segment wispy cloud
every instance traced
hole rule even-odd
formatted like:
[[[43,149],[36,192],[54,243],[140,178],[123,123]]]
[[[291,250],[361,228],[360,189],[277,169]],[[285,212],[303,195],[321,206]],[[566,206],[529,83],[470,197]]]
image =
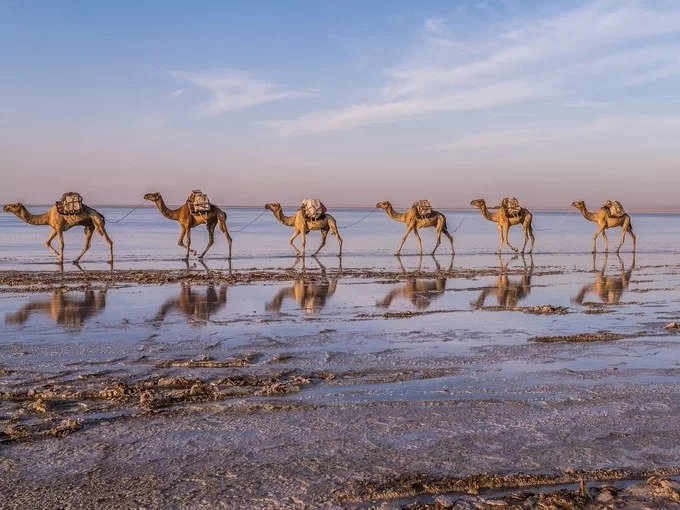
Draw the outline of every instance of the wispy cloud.
[[[222,69],[213,71],[197,72],[175,71],[169,73],[175,78],[187,81],[210,92],[213,99],[196,107],[200,115],[212,116],[230,111],[248,108],[275,101],[314,95],[318,93],[316,89],[283,90],[278,85],[257,79],[250,73],[245,71],[232,69]]]
[[[184,92],[184,89],[180,88],[181,89],[177,89],[168,95],[169,98],[174,99],[178,98],[182,96]]]
[[[651,82],[680,74],[677,37],[680,32],[680,4],[673,2],[657,2],[641,0],[595,0],[547,16],[488,22],[484,29],[462,40],[450,18],[432,16],[424,20],[421,31],[399,65],[382,68],[383,81],[377,93],[360,104],[308,113],[292,119],[271,121],[266,124],[283,136],[352,129],[362,126],[394,122],[415,117],[443,112],[485,110],[537,100],[557,101],[562,96],[564,105],[583,108],[603,105],[593,92]],[[484,10],[490,5],[480,1],[476,8]]]

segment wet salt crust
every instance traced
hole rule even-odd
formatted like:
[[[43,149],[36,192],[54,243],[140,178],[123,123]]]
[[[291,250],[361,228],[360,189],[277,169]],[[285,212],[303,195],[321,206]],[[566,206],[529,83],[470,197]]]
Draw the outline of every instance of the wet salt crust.
[[[679,319],[677,252],[645,250],[645,236],[638,231],[641,252],[592,256],[588,253],[538,253],[526,257],[463,252],[455,256],[396,258],[378,250],[369,256],[308,258],[303,265],[286,256],[238,261],[207,260],[205,266],[168,259],[162,271],[153,270],[154,260],[115,264],[112,270],[95,261],[61,271],[46,263],[7,262],[0,276],[0,488],[4,508],[85,506],[95,508],[352,508],[387,507],[436,508],[511,505],[616,506],[672,508],[677,503],[678,447],[678,329],[664,327]],[[540,497],[536,487],[570,490]],[[634,487],[601,488],[631,478]],[[495,228],[482,237],[495,250]]]

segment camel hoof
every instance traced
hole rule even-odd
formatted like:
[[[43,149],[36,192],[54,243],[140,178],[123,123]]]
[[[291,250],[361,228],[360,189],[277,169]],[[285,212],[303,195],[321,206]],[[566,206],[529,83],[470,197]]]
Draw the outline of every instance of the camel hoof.
[[[79,265],[79,261],[80,260],[76,259],[72,261],[72,264],[75,265]]]

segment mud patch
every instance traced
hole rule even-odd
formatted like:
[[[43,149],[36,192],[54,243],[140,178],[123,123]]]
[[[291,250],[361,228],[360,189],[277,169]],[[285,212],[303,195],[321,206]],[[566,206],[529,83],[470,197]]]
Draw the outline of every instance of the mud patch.
[[[600,332],[596,333],[584,333],[572,335],[560,336],[545,336],[533,337],[529,339],[530,342],[551,343],[563,342],[580,343],[594,342],[619,340],[627,338],[632,338],[638,335],[627,335],[608,332]]]

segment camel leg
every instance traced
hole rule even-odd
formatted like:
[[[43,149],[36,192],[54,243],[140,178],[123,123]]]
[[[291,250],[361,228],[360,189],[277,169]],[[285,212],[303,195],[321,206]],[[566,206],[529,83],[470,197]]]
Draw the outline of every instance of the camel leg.
[[[431,254],[433,257],[438,247],[440,246],[441,242],[441,238],[442,230],[440,229],[436,229],[436,242]]]
[[[184,240],[187,236],[189,240],[189,245],[190,243],[190,235],[186,235],[190,230],[190,229],[183,226],[181,226],[180,235],[177,244],[181,247],[185,249],[189,248],[185,244]],[[197,250],[191,250],[190,247],[188,251],[195,255],[197,254]],[[189,255],[187,254],[186,260],[187,259],[188,260]]]
[[[602,236],[605,242],[605,253],[608,253],[608,237],[605,230],[602,231]]]
[[[58,231],[57,234],[58,241],[59,247],[59,253],[58,257],[60,262],[63,262],[64,241],[63,236],[63,231]]]
[[[94,227],[85,227],[85,241],[83,249],[80,254],[73,262],[73,263],[77,265],[82,257],[87,251],[91,246],[91,239],[94,231]]]
[[[220,228],[225,235],[228,245],[228,259],[230,260],[232,257],[232,239],[229,233],[226,225],[226,221],[224,219],[220,219],[219,224]]]
[[[300,231],[295,230],[293,234],[289,240],[289,243],[293,248],[296,254],[296,255],[300,256],[300,251],[295,245],[293,241],[300,235]]]
[[[531,223],[529,223],[527,230],[529,236],[531,240],[530,251],[529,249],[529,254],[532,254],[533,252],[535,241],[535,237],[533,232],[533,228]]]
[[[597,237],[601,234],[605,235],[604,234],[604,231],[605,227],[603,227],[597,231],[596,232],[593,237],[592,253],[596,253],[596,249]],[[605,238],[606,240],[606,235]]]
[[[59,252],[51,245],[52,240],[57,236],[57,231],[53,229],[52,229],[49,236],[48,237],[44,244],[48,248],[59,258],[60,256]]]
[[[192,251],[195,256],[196,252],[196,251],[191,249],[190,247],[191,243],[191,229],[187,227],[185,235],[186,251],[186,255],[184,259],[182,260],[189,260],[189,256]]]
[[[94,226],[99,234],[103,237],[109,248],[110,253],[110,257],[108,261],[109,263],[113,263],[113,243],[111,239],[105,229],[103,221],[100,221],[95,217],[93,221]]]
[[[331,221],[329,221],[329,227],[331,232],[337,239],[339,247],[339,251],[338,256],[342,258],[342,247],[343,241],[339,233],[335,220]]]
[[[209,237],[208,243],[206,247],[199,257],[197,258],[202,259],[204,259],[203,258],[209,249],[214,243],[214,233],[216,225],[216,223],[214,223],[210,225],[207,225],[207,229]]]
[[[636,237],[634,233],[631,225],[629,225],[628,230],[629,233],[633,241],[633,253],[637,252],[636,251]]]
[[[322,230],[321,233],[321,241],[320,245],[316,251],[312,254],[312,257],[316,257],[320,250],[325,246],[328,233],[328,230]]]
[[[445,227],[442,231],[448,238],[450,242],[451,246],[451,251],[452,255],[455,254],[454,243],[453,237],[448,231]]]
[[[422,258],[423,251],[422,246],[422,241],[420,236],[416,227],[414,225],[413,229],[413,232],[416,238],[419,248],[419,253]]]
[[[404,244],[406,239],[414,227],[412,226],[407,226],[406,232],[404,234],[401,239],[401,241],[398,249],[395,255],[399,256],[401,252],[403,245]]]

